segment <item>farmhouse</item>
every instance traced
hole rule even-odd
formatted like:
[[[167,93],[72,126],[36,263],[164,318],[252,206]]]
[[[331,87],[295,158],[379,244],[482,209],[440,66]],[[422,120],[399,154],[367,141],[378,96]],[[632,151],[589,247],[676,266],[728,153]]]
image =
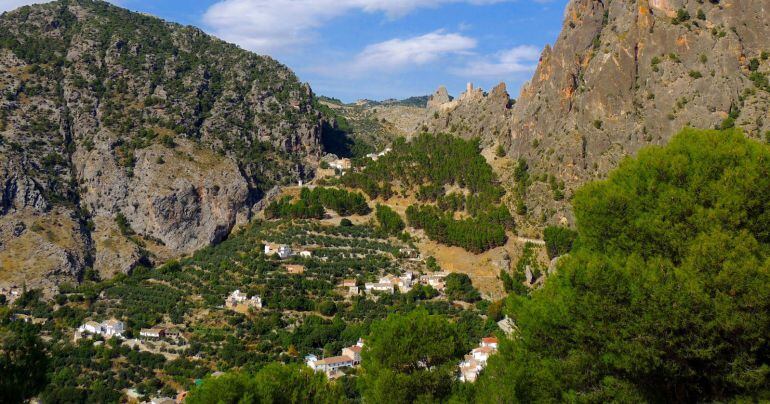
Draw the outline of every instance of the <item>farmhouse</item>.
[[[228,308],[232,309],[243,308],[247,309],[250,308],[261,309],[262,305],[261,298],[256,295],[249,298],[247,294],[243,293],[239,290],[235,290],[226,298],[225,305]]]
[[[430,275],[424,275],[420,277],[420,283],[431,286],[435,289],[442,292],[445,286],[444,281],[448,274],[443,272],[438,272]]]
[[[125,326],[123,322],[114,319],[110,319],[99,323],[93,321],[89,321],[80,326],[77,331],[80,333],[95,335],[100,335],[108,339],[114,336],[117,337],[122,337],[122,335],[125,331]]]
[[[380,292],[392,294],[394,291],[394,286],[390,281],[384,282],[381,281],[377,283],[365,283],[365,289],[367,293]]]
[[[158,327],[155,327],[151,328],[144,328],[140,330],[140,336],[146,338],[153,338],[157,339],[165,337],[165,329]]]
[[[265,255],[269,255],[278,254],[279,258],[284,259],[292,256],[292,248],[286,245],[281,245],[273,243],[266,243],[264,247],[264,251]]]
[[[358,365],[361,361],[361,354],[364,344],[363,340],[359,339],[356,345],[348,347],[342,349],[342,355],[323,359],[319,359],[314,355],[310,355],[305,358],[307,365],[316,372],[324,372],[328,377],[333,378],[340,375],[339,371],[344,368],[348,368]]]
[[[340,158],[342,159],[337,159],[330,162],[329,165],[330,167],[340,171],[349,170],[351,167],[351,160],[347,158]]]

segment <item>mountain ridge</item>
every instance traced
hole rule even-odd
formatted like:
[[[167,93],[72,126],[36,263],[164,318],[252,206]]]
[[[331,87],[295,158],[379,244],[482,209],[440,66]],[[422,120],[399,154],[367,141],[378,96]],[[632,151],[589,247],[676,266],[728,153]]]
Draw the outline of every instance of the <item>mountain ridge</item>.
[[[125,10],[100,1],[65,0],[23,8],[0,15],[0,85],[4,95],[0,103],[0,193],[0,241],[1,283],[48,287],[82,278],[87,267],[106,278],[154,257],[159,260],[185,254],[224,239],[235,226],[245,223],[252,215],[252,207],[272,186],[307,178],[321,154],[322,117],[314,106],[312,90],[283,65],[268,57],[257,55],[208,36],[201,31]]]

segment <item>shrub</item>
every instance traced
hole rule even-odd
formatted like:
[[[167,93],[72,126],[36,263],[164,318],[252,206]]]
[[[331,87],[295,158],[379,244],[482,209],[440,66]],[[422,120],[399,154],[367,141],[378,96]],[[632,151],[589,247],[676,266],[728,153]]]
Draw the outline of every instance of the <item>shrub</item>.
[[[567,228],[555,226],[549,226],[544,229],[544,239],[546,244],[546,248],[550,259],[552,259],[570,252],[577,236],[577,232]]]

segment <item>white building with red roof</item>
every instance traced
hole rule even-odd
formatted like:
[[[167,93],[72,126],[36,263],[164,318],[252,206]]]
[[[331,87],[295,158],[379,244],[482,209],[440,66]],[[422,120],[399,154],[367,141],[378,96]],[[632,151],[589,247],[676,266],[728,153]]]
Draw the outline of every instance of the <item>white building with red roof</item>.
[[[341,355],[327,358],[319,359],[314,355],[310,355],[306,357],[306,364],[312,369],[317,372],[324,372],[327,376],[331,378],[339,376],[342,369],[357,366],[361,361],[361,354],[364,344],[362,339],[359,339],[356,345],[344,348],[343,347]]]
[[[478,347],[473,349],[468,355],[465,355],[464,359],[459,365],[459,380],[463,382],[474,382],[482,370],[486,367],[489,357],[497,353],[498,347],[498,341],[497,337],[486,337],[481,340]]]

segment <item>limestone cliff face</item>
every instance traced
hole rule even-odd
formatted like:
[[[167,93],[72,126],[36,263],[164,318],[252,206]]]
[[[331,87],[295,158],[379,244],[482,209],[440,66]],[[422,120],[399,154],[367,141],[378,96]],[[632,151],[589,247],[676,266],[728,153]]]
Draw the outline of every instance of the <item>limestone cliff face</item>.
[[[250,218],[252,206],[273,186],[303,178],[321,154],[321,115],[313,108],[311,88],[299,82],[292,72],[269,57],[257,56],[192,29],[121,9],[100,1],[70,0],[23,8],[0,15],[0,285],[26,283],[30,286],[52,286],[63,280],[78,280],[89,266],[105,277],[128,271],[139,262],[185,254],[225,238],[234,227]]]
[[[625,157],[650,144],[664,144],[684,126],[710,128],[734,124],[744,128],[751,137],[764,137],[770,126],[767,116],[770,93],[763,77],[770,69],[767,51],[770,51],[770,4],[765,0],[572,0],[567,9],[563,30],[553,48],[546,48],[532,81],[524,87],[513,109],[510,136],[510,155],[527,159],[532,171],[553,174],[567,183],[567,197],[575,187],[588,180],[602,177]],[[559,214],[551,216],[554,221],[569,214],[565,201],[558,204]],[[540,217],[543,206],[530,200],[530,212]]]
[[[474,88],[473,84],[469,83],[464,93],[452,100],[443,86],[429,99],[428,104],[429,115],[423,125],[430,131],[451,133],[466,138],[479,137],[483,145],[488,146],[501,141],[507,141],[507,136],[510,132],[511,112],[512,103],[504,83],[499,84],[487,94],[480,88]]]

